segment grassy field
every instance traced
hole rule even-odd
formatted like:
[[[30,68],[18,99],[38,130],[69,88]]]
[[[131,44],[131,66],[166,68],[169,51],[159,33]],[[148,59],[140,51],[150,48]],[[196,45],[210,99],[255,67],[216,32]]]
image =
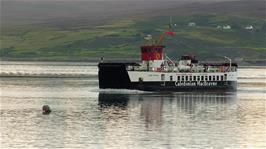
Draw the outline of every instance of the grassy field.
[[[127,18],[114,20],[104,24],[91,26],[78,25],[64,28],[60,27],[44,25],[45,24],[33,25],[9,26],[2,27],[2,32],[0,37],[1,43],[1,59],[7,59],[45,60],[86,60],[90,58],[97,58],[101,57],[114,58],[139,58],[139,46],[145,43],[144,38],[147,34],[151,34],[155,38],[163,32],[168,27],[169,17],[153,17],[146,19]],[[168,56],[176,58],[183,54],[195,54],[202,58],[212,58],[224,56],[241,59],[260,59],[265,58],[266,52],[266,45],[265,26],[266,22],[264,19],[245,17],[230,15],[206,14],[201,14],[193,15],[183,16],[172,16],[173,28],[175,33],[175,37],[167,37],[163,43],[166,47]],[[230,30],[217,29],[217,25],[229,25],[233,28]],[[253,25],[254,30],[245,30],[244,27],[248,25]],[[197,26],[191,27],[187,26],[189,22],[195,22]]]

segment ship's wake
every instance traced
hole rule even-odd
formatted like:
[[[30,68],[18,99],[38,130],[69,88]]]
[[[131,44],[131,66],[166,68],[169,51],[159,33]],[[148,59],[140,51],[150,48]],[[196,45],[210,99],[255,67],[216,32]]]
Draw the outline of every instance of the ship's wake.
[[[138,90],[124,89],[96,89],[91,91],[96,92],[107,94],[140,94],[149,93],[151,92]]]

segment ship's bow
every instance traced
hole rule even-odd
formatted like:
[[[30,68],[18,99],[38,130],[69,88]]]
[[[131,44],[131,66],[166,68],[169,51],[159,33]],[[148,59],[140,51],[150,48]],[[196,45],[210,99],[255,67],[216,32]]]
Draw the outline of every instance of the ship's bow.
[[[126,64],[122,63],[99,63],[98,66],[99,72],[98,70],[99,88],[104,89],[108,88],[117,89],[129,89],[130,87],[130,81],[126,68]]]

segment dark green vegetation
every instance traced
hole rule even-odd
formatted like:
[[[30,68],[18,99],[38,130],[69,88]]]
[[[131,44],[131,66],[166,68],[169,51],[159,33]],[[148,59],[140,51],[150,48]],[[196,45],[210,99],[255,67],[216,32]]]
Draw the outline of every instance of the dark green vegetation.
[[[75,16],[63,20],[40,19],[35,22],[18,21],[14,16],[6,17],[6,24],[2,25],[1,38],[1,59],[42,60],[80,60],[99,59],[99,57],[120,58],[139,58],[139,46],[145,42],[144,37],[149,34],[156,38],[167,29],[170,15],[172,16],[173,28],[175,32],[175,36],[166,38],[163,44],[166,45],[168,57],[176,58],[183,54],[194,54],[201,58],[215,58],[223,56],[228,56],[238,60],[245,59],[250,60],[265,59],[266,51],[266,22],[264,14],[265,8],[264,1],[254,1],[251,6],[251,3],[237,5],[237,2],[227,2],[196,5],[192,3],[186,5],[182,4],[174,6],[170,4],[164,6],[164,8],[151,7],[141,13],[141,9],[137,11],[129,10],[128,14],[121,15],[117,12],[113,13],[110,18],[99,15],[106,19],[88,18],[80,20]],[[233,28],[230,30],[216,29],[220,25],[229,25]],[[243,29],[248,25],[252,25],[255,29],[251,30]],[[189,22],[195,22],[197,26],[193,27],[187,26]],[[218,5],[227,9],[227,10],[216,8]],[[251,11],[247,12],[249,7],[253,7]],[[234,9],[235,4],[238,10]],[[14,17],[13,22],[10,18]]]

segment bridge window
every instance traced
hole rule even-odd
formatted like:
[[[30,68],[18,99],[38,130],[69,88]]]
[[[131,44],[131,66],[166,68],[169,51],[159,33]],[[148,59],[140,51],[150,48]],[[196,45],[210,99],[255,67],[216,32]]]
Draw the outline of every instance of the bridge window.
[[[165,74],[161,74],[161,81],[164,81],[165,79]]]
[[[208,80],[208,76],[205,76],[205,81],[207,81]]]
[[[196,76],[193,76],[193,80],[196,81]]]
[[[221,81],[224,81],[224,79],[223,75],[219,76],[221,77]]]
[[[177,76],[177,81],[180,81],[180,76]]]
[[[200,76],[197,76],[197,81],[200,81]]]
[[[182,76],[182,81],[184,81],[184,76]]]
[[[201,81],[204,81],[204,76],[201,76]]]
[[[209,76],[209,81],[211,81],[211,76]]]
[[[215,81],[215,76],[213,76],[213,81]]]
[[[185,79],[185,81],[188,81],[188,76],[186,76]]]
[[[192,81],[192,76],[191,77],[190,75],[189,80]]]
[[[219,81],[219,76],[216,76],[216,80]]]
[[[173,81],[173,76],[170,76],[170,81]]]

